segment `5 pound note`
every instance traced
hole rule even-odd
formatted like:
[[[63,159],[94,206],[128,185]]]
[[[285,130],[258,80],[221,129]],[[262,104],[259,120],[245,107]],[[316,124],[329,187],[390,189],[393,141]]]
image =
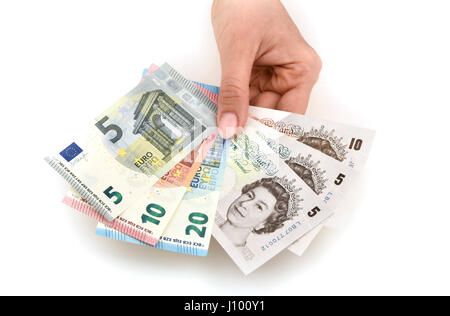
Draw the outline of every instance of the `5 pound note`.
[[[252,272],[320,223],[331,215],[331,211],[325,204],[307,185],[257,134],[258,122],[249,118],[245,130],[227,144],[230,144],[221,198],[219,202],[213,234],[216,239],[245,274]]]

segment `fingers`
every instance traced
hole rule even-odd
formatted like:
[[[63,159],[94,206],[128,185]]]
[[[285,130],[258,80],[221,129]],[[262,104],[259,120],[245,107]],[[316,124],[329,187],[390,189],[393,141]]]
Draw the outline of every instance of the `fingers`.
[[[226,138],[231,137],[237,133],[239,127],[243,127],[247,120],[249,101],[249,85],[251,69],[253,64],[254,52],[249,50],[248,46],[238,47],[232,45],[227,47],[222,47],[220,51],[222,71],[221,85],[218,102],[218,126],[221,137]]]
[[[289,112],[301,114],[305,114],[308,104],[310,96],[313,86],[313,84],[309,84],[307,85],[303,85],[299,87],[294,88],[286,92],[280,99],[275,109]]]
[[[250,101],[250,105],[257,106],[257,107],[270,108],[272,109],[276,107],[281,98],[281,94],[271,91],[264,91],[251,98]]]

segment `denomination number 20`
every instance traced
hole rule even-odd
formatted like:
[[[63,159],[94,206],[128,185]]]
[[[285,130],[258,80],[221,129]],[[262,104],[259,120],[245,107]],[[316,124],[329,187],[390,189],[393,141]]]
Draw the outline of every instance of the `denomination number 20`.
[[[207,223],[208,221],[208,216],[205,214],[197,212],[196,212],[189,214],[189,221],[193,224],[203,225]],[[202,239],[205,235],[206,231],[206,226],[201,227],[201,229],[194,225],[190,225],[186,227],[185,233],[186,235],[190,235],[191,231],[192,231],[196,232]]]

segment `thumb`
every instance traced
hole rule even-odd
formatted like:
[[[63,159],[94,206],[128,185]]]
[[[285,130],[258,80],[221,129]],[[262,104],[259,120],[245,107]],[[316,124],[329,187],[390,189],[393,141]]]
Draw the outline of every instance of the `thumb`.
[[[253,57],[246,47],[240,48],[230,46],[221,52],[221,61],[222,75],[218,103],[218,119],[217,124],[219,129],[219,133],[222,138],[229,138],[233,136],[238,132],[239,128],[244,126],[247,120],[249,101],[249,86],[251,71],[253,63]]]

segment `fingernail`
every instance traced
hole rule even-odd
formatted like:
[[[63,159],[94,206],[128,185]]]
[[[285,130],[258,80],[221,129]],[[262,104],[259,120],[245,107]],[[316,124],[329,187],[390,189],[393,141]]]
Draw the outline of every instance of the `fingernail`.
[[[235,113],[230,112],[226,112],[221,115],[221,118],[219,124],[219,133],[222,138],[226,139],[231,137],[235,135],[237,128],[237,117]]]

